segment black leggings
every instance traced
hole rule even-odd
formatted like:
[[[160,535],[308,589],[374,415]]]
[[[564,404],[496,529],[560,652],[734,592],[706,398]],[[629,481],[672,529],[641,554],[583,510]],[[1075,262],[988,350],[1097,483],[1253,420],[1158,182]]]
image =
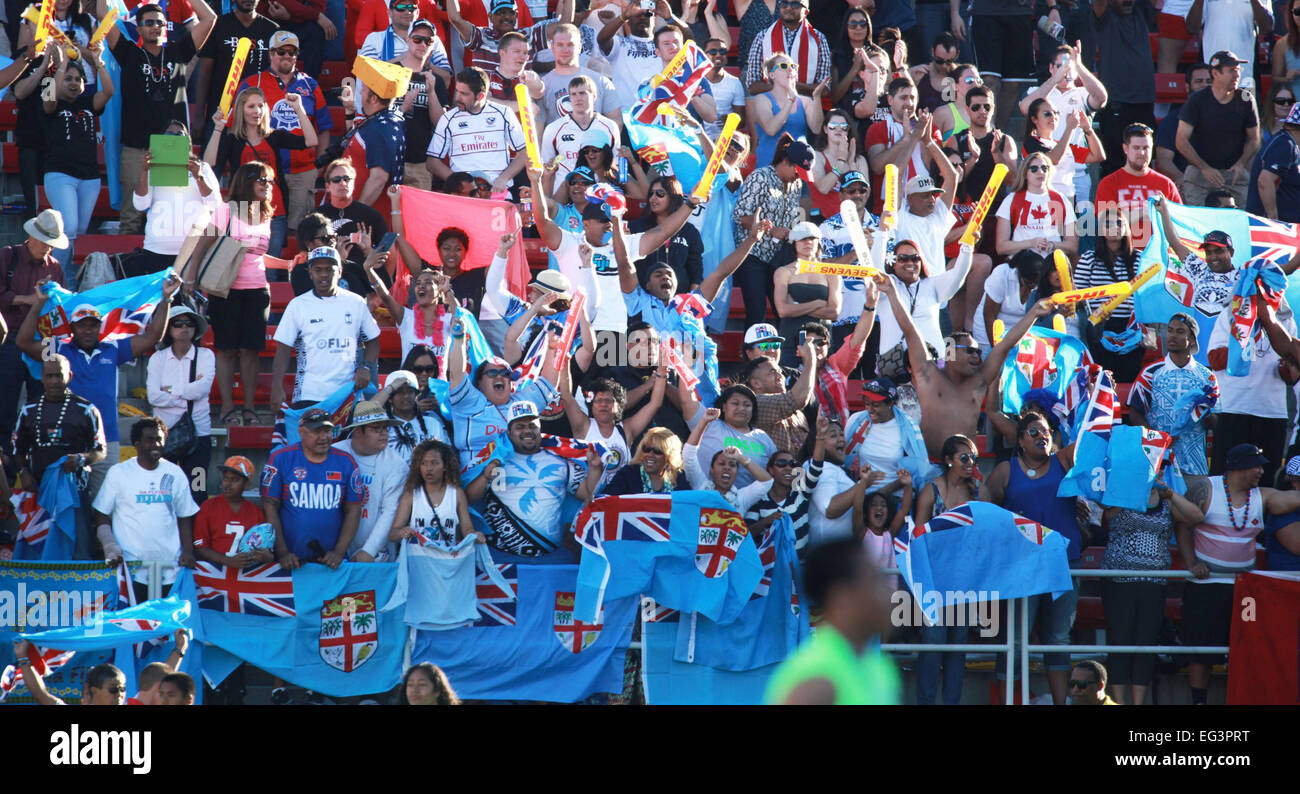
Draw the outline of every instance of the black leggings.
[[[1165,588],[1164,583],[1138,582],[1119,582],[1108,580],[1102,583],[1101,589],[1106,625],[1107,645],[1153,645],[1157,643],[1164,612]],[[1123,654],[1111,653],[1106,662],[1111,684],[1148,686],[1152,683],[1156,659],[1154,654]]]
[[[732,280],[741,288],[745,310],[745,325],[746,329],[758,323],[766,322],[768,301],[773,297],[773,279],[775,271],[781,266],[777,261],[769,262],[764,261],[755,256],[751,255],[746,257],[734,275]],[[786,340],[785,345],[793,345],[792,340]]]

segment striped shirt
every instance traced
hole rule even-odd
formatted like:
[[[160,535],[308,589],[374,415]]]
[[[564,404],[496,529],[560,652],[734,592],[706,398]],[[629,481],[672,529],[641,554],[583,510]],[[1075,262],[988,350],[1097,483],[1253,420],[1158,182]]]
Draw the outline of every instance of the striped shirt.
[[[1208,477],[1211,496],[1204,520],[1195,527],[1194,534],[1195,557],[1210,568],[1211,576],[1204,580],[1190,579],[1194,583],[1232,583],[1234,573],[1252,570],[1256,563],[1255,538],[1264,528],[1263,496],[1259,488],[1251,489],[1244,505],[1229,505],[1223,476]]]
[[[754,503],[744,514],[745,521],[750,524],[779,512],[785,512],[790,518],[794,529],[796,549],[801,555],[808,542],[810,527],[810,509],[812,505],[812,495],[820,478],[824,465],[814,460],[809,460],[806,470],[796,470],[796,476],[789,493],[783,500],[778,501],[768,493]],[[756,537],[755,541],[761,543],[761,539]]]
[[[1118,281],[1132,280],[1140,271],[1139,257],[1141,252],[1134,251],[1130,255],[1130,264],[1126,263],[1117,257],[1114,267],[1116,272],[1112,275],[1105,263],[1098,259],[1095,250],[1089,249],[1082,253],[1075,267],[1073,278],[1075,288],[1083,289],[1105,285]],[[1115,320],[1126,322],[1133,312],[1133,299],[1130,295],[1109,316]],[[1090,314],[1107,302],[1109,298],[1084,301],[1086,308],[1078,313],[1082,316]]]

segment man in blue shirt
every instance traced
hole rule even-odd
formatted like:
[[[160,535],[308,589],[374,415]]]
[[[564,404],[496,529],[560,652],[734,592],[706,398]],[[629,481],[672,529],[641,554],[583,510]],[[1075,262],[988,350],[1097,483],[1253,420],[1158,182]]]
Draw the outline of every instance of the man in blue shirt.
[[[1271,219],[1292,222],[1300,221],[1300,104],[1293,104],[1281,131],[1270,139],[1252,165],[1246,210],[1253,214],[1266,216]]]
[[[281,566],[290,569],[300,568],[304,560],[321,562],[335,570],[345,558],[347,550],[358,530],[364,498],[364,486],[358,466],[352,456],[331,446],[335,426],[326,410],[315,408],[305,412],[299,420],[300,443],[280,448],[272,453],[263,469],[261,486],[262,504],[268,521],[276,531],[275,552]]]
[[[103,423],[107,448],[105,457],[92,466],[87,492],[89,499],[94,499],[110,467],[120,461],[120,441],[117,418],[119,367],[152,350],[162,338],[166,328],[171,298],[180,286],[180,280],[172,276],[163,284],[162,295],[147,325],[133,337],[101,341],[103,318],[96,307],[88,303],[78,304],[67,314],[71,338],[38,338],[37,323],[44,305],[44,300],[33,302],[16,335],[19,350],[37,361],[43,360],[47,346],[70,361],[72,379],[69,384],[73,393],[91,402],[105,419]],[[41,295],[48,279],[36,284],[36,294]]]

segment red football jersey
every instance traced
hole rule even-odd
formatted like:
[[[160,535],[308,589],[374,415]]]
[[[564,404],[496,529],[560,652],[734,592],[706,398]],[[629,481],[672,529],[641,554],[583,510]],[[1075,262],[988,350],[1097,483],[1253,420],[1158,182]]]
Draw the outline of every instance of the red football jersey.
[[[224,496],[217,496],[207,499],[202,503],[194,521],[194,546],[211,549],[220,554],[232,556],[236,553],[238,542],[249,528],[266,521],[260,506],[248,500],[242,500],[238,513],[233,512]]]

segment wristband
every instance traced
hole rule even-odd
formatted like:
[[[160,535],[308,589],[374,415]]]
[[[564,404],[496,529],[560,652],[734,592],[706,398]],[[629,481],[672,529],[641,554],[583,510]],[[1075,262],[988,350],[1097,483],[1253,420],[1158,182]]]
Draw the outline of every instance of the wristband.
[[[363,361],[360,368],[365,368],[369,374],[371,383],[378,383],[378,362],[367,361]]]

